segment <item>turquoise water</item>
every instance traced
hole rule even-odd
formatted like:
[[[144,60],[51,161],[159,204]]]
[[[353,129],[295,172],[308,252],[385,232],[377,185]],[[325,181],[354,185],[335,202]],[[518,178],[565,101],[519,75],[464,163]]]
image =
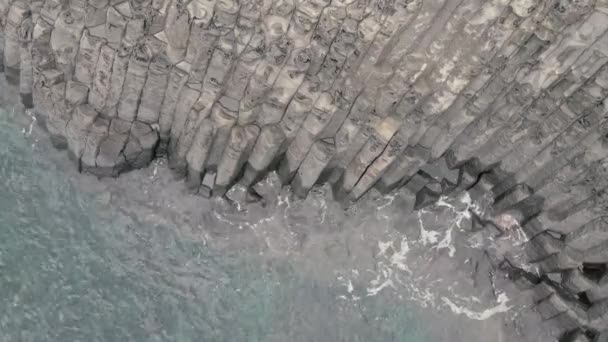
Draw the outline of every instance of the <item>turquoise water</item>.
[[[364,298],[353,304],[340,299],[338,290],[316,277],[310,277],[286,260],[260,258],[246,251],[216,248],[182,233],[179,228],[166,224],[161,225],[145,224],[116,210],[100,212],[98,196],[82,191],[69,179],[70,175],[49,156],[55,152],[22,132],[23,124],[14,123],[14,114],[0,111],[0,341],[411,341],[434,341],[425,336],[425,323],[403,305],[393,305],[383,296]]]

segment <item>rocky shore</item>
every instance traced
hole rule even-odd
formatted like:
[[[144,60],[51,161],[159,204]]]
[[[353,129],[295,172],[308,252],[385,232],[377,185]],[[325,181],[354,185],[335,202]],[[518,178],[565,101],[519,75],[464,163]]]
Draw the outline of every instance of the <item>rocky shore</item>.
[[[441,198],[467,193],[486,210],[472,214],[475,227],[501,236],[521,229],[526,237],[526,262],[511,261],[513,280],[523,289],[533,289],[535,306],[558,341],[604,341],[608,324],[608,4],[605,0],[377,1],[268,1],[192,0],[0,0],[0,65],[8,83],[18,88],[22,105],[31,108],[57,148],[66,149],[80,171],[106,178],[147,166],[156,158],[166,157],[174,178],[184,179],[189,192],[207,197],[223,196],[237,185],[252,189],[273,170],[282,185],[291,184],[294,194],[305,198],[316,184],[330,183],[335,200],[350,205],[373,189],[385,193],[405,188],[414,195],[414,212],[437,204]],[[539,272],[526,271],[523,265],[535,265]]]

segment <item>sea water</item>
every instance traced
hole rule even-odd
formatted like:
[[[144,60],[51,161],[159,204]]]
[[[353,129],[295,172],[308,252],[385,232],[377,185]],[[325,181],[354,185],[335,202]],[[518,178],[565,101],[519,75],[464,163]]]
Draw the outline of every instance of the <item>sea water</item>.
[[[0,341],[326,341],[399,341],[416,342],[503,341],[501,316],[511,308],[504,292],[498,301],[487,300],[478,288],[462,294],[458,286],[468,282],[449,276],[455,267],[434,257],[454,258],[451,230],[459,228],[463,210],[446,219],[445,231],[432,231],[432,224],[441,213],[419,213],[408,218],[398,216],[400,203],[395,194],[347,211],[333,205],[327,195],[315,190],[306,201],[299,201],[272,186],[259,190],[265,198],[263,203],[229,203],[221,199],[209,200],[185,194],[161,162],[113,180],[99,180],[77,173],[64,154],[51,148],[43,133],[36,135],[33,119],[6,107],[0,113]],[[424,227],[423,214],[433,218]],[[464,256],[456,264],[467,268]],[[454,206],[443,214],[455,213]]]

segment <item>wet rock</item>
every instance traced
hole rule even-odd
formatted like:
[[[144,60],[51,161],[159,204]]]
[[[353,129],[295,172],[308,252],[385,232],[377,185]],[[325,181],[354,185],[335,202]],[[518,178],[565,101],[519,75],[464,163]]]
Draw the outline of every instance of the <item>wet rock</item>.
[[[335,146],[333,141],[319,141],[314,144],[306,157],[303,161],[294,178],[292,184],[295,194],[302,198],[305,198],[310,190],[316,183],[319,177],[329,162],[335,152]]]
[[[416,200],[414,210],[419,210],[434,203],[438,200],[440,196],[440,192],[434,191],[430,188],[426,186],[416,193]]]
[[[95,173],[97,155],[99,151],[101,142],[107,137],[109,129],[110,120],[97,116],[90,127],[86,139],[84,150],[80,159],[82,171],[91,173]]]
[[[258,127],[254,125],[250,125],[245,127],[237,126],[232,128],[229,140],[224,153],[218,167],[215,192],[222,195],[237,179],[246,162],[251,150],[253,149],[254,143],[260,131]]]
[[[77,164],[80,169],[80,159],[84,151],[90,126],[93,124],[98,114],[92,107],[86,104],[80,104],[75,110],[71,118],[66,127],[66,136],[68,147],[68,151],[70,156]]]
[[[398,186],[400,182],[409,180],[419,169],[423,165],[425,164],[429,154],[428,150],[418,145],[413,147],[408,147],[390,167],[376,185],[381,192],[388,192]]]
[[[563,286],[567,289],[573,293],[579,293],[584,292],[588,290],[596,288],[596,286],[592,279],[588,278],[585,274],[578,269],[572,269],[564,272],[564,276],[562,282]]]
[[[127,162],[131,168],[136,169],[145,167],[152,161],[158,141],[158,133],[148,124],[138,121],[134,121],[131,127],[127,144],[123,153],[125,156]]]
[[[203,197],[210,198],[212,195],[213,190],[215,186],[216,174],[215,172],[211,171],[207,171],[202,181],[201,187],[199,191],[199,192]]]
[[[119,118],[115,118],[110,120],[110,125],[107,137],[100,142],[99,151],[96,160],[96,168],[91,171],[96,175],[102,177],[115,177],[127,168],[127,160],[122,152],[126,144],[129,137],[129,132],[132,124]]]
[[[215,133],[215,128],[211,120],[207,120],[200,125],[195,137],[192,145],[186,157],[188,167],[187,178],[187,186],[194,191],[197,191],[201,183],[203,170],[211,148],[213,137]]]
[[[246,185],[252,185],[261,179],[263,172],[267,170],[277,154],[285,140],[283,132],[278,125],[272,125],[268,126],[265,126],[261,131],[254,147],[253,148],[245,169],[242,182]]]
[[[176,177],[180,178],[184,176],[187,167],[184,153],[183,150],[178,152],[178,148],[179,140],[185,127],[186,121],[196,101],[200,96],[200,92],[197,90],[186,86],[181,92],[178,102],[176,104],[175,111],[173,115],[173,121],[170,127],[170,139],[167,153],[169,158],[169,166],[175,173]],[[186,129],[192,129],[190,126]]]
[[[187,72],[181,69],[174,67],[169,75],[169,82],[165,93],[160,112],[159,119],[161,146],[161,153],[165,153],[169,139],[171,130],[175,115],[176,107],[178,103],[181,92],[188,79]]]

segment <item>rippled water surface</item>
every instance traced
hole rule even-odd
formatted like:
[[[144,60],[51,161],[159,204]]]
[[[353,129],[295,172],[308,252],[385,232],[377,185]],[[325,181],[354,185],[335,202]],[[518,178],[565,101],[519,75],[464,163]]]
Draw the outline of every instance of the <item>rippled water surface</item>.
[[[218,199],[210,201],[185,194],[160,163],[142,171],[121,176],[118,180],[99,180],[75,173],[64,155],[50,148],[43,135],[31,134],[31,128],[8,109],[0,113],[0,341],[408,341],[503,341],[501,314],[516,304],[506,301],[506,294],[489,294],[474,286],[466,260],[469,256],[452,249],[452,229],[458,229],[462,215],[456,214],[442,232],[432,231],[432,222],[424,226],[423,215],[432,215],[436,224],[445,211],[406,217],[397,215],[406,201],[397,197],[379,200],[345,212],[328,201],[325,193],[316,190],[308,200],[299,202],[273,187],[261,188],[265,203],[237,204]],[[465,278],[439,276],[454,273],[461,266]],[[457,267],[436,257],[452,260],[456,253]],[[458,283],[472,288],[460,294]]]

